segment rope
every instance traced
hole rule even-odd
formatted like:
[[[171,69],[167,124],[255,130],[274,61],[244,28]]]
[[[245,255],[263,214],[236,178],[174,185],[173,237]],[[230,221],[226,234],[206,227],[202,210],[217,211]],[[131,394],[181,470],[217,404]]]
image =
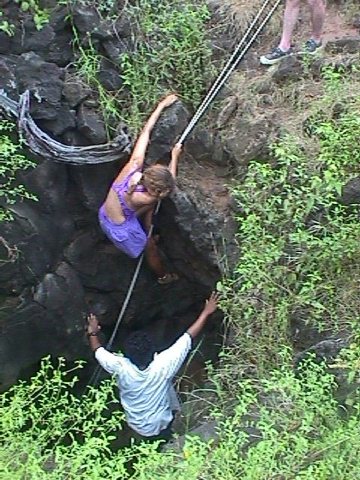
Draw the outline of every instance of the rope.
[[[108,341],[105,347],[108,351],[110,349],[117,334],[119,327],[124,315],[132,295],[143,261],[144,257],[144,253],[142,253],[138,261],[128,290],[123,304],[116,323],[111,336]],[[98,365],[95,370],[89,382],[89,385],[96,385],[98,382],[102,367]],[[155,208],[154,215],[158,213],[161,205],[161,201],[158,201]],[[151,237],[154,227],[153,223],[150,227],[147,238]]]
[[[179,139],[179,143],[183,144],[188,135],[192,132],[193,129],[227,80],[249,49],[265,25],[266,25],[281,2],[281,0],[277,0],[275,4],[260,25],[243,49],[239,55],[238,53],[243,44],[263,12],[271,0],[266,0],[252,23],[236,48],[233,54],[214,83],[200,106],[192,118]]]
[[[201,104],[187,126],[179,139],[178,143],[183,144],[185,140],[191,132],[227,80],[231,73],[232,73],[258,36],[262,29],[270,19],[282,0],[276,0],[276,2],[251,38],[240,53],[239,52],[245,41],[250,34],[256,23],[271,0],[265,0],[263,5],[223,69],[215,81]],[[132,295],[144,258],[144,253],[142,253],[137,264],[126,296],[113,331],[109,340],[106,345],[106,349],[110,349],[116,336],[118,330]],[[98,365],[88,384],[95,385],[98,381],[102,367]],[[155,216],[158,212],[161,204],[160,200],[156,206],[154,214]],[[151,235],[153,230],[153,223],[148,231],[148,239]]]

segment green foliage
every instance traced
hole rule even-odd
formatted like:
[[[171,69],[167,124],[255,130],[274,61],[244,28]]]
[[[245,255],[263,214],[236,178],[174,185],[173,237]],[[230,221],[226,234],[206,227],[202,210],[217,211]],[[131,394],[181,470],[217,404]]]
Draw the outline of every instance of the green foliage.
[[[122,120],[119,99],[121,92],[110,92],[106,90],[98,79],[98,75],[100,71],[101,61],[101,57],[94,47],[90,36],[88,39],[88,46],[84,47],[81,42],[74,27],[74,46],[78,51],[77,59],[75,63],[76,75],[82,79],[93,88],[95,94],[98,98],[99,105],[101,109],[107,131],[108,138],[110,138],[112,133],[116,130],[113,126],[119,124]]]
[[[7,35],[12,36],[14,35],[15,26],[6,19],[0,21],[0,31],[2,31],[6,33]],[[4,16],[3,15],[3,12],[0,12],[0,17]]]
[[[15,3],[19,4],[21,8],[24,12],[29,12],[32,14],[35,25],[38,31],[40,30],[49,22],[50,14],[48,10],[41,8],[38,0],[15,0]]]
[[[271,372],[264,379],[242,381],[237,387],[237,395],[232,401],[231,408],[221,409],[221,401],[211,414],[218,426],[218,440],[203,441],[195,436],[187,436],[184,446],[176,451],[169,449],[159,453],[156,444],[143,443],[113,451],[111,444],[115,437],[120,435],[124,415],[115,407],[109,417],[108,406],[117,402],[112,382],[106,381],[79,398],[72,393],[78,379],[74,375],[82,365],[69,370],[61,358],[56,369],[48,358],[43,360],[40,371],[28,384],[22,381],[1,397],[0,464],[0,478],[19,480],[105,479],[168,480],[233,480],[237,479],[248,480],[318,480],[359,478],[360,468],[358,457],[360,453],[359,430],[360,412],[357,405],[345,418],[339,412],[339,406],[334,396],[337,385],[325,364],[317,364],[310,358],[304,361],[295,372],[286,365]]]
[[[131,4],[127,4],[123,13],[129,20],[134,29],[135,47],[131,53],[124,53],[120,56],[118,65],[123,81],[123,87],[117,92],[109,92],[101,84],[98,79],[101,61],[101,55],[96,51],[90,36],[88,40],[88,44],[85,48],[75,32],[74,46],[78,53],[75,65],[77,72],[98,94],[99,101],[108,129],[112,131],[114,123],[126,122],[132,131],[138,131],[151,110],[161,97],[170,91],[176,91],[186,100],[196,105],[200,100],[209,77],[213,76],[213,68],[210,61],[211,50],[206,35],[206,23],[210,17],[209,11],[202,0],[181,4],[175,0],[154,2],[150,0],[138,0]]]
[[[134,23],[138,24],[139,33],[141,37],[137,41],[135,52],[123,54],[121,64],[123,71],[124,84],[128,87],[130,95],[128,101],[128,107],[132,112],[132,117],[136,119],[135,126],[142,123],[144,106],[153,104],[168,90],[176,91],[186,100],[196,105],[200,100],[209,77],[214,76],[210,60],[211,52],[206,35],[206,23],[210,17],[210,13],[204,1],[180,3],[176,1],[164,1],[138,0],[133,7],[129,7],[128,14]]]
[[[360,121],[358,115],[360,99],[358,91],[333,113],[333,102],[342,94],[333,86],[340,81],[336,71],[333,78],[327,71],[327,93],[314,107],[306,124],[306,135],[316,142],[317,153],[315,158],[308,158],[294,136],[285,136],[272,147],[273,160],[268,163],[254,161],[249,165],[243,184],[234,186],[232,192],[241,212],[238,216],[238,238],[242,249],[238,264],[219,286],[223,294],[223,306],[227,310],[229,321],[238,333],[237,339],[238,353],[233,368],[239,369],[240,359],[263,372],[279,361],[279,344],[288,344],[289,327],[292,319],[305,323],[311,323],[320,330],[344,328],[359,317],[358,283],[359,279],[358,260],[360,253],[360,227],[357,208],[339,204],[339,196],[343,185],[357,173],[360,157]]]
[[[116,464],[117,477],[111,469],[115,467],[111,460],[110,445],[121,425],[123,414],[120,410],[116,409],[109,418],[105,414],[108,405],[117,401],[113,394],[113,386],[108,382],[103,383],[100,389],[91,389],[88,394],[78,398],[71,392],[77,381],[71,370],[66,370],[64,360],[59,358],[59,365],[55,368],[48,358],[43,360],[40,370],[28,385],[23,381],[1,396],[0,479],[25,479],[29,480],[52,479],[124,478],[124,464],[127,456],[118,457]],[[79,363],[74,370],[78,370],[83,366]]]
[[[34,167],[36,164],[25,157],[21,152],[22,146],[21,141],[18,143],[13,142],[10,135],[15,129],[15,125],[7,120],[0,120],[0,176],[2,180],[0,187],[0,196],[5,200],[6,204],[13,204],[20,198],[24,198],[36,200],[35,196],[28,192],[22,184],[16,184],[16,176],[17,172],[26,170],[27,168]],[[11,216],[5,208],[0,208],[0,221],[11,218]]]

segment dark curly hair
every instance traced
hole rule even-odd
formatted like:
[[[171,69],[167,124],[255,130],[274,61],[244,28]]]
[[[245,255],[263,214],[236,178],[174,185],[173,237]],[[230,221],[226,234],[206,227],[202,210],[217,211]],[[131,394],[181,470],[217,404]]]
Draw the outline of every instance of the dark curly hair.
[[[153,359],[155,351],[156,351],[152,337],[146,332],[142,330],[134,331],[130,333],[125,342],[123,350],[124,356],[126,357],[140,369],[144,369],[150,364]]]

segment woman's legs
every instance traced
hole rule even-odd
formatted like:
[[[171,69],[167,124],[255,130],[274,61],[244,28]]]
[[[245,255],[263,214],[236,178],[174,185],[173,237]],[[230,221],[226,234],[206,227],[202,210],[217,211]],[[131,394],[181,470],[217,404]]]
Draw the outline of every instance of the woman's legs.
[[[150,267],[155,273],[158,278],[158,282],[161,284],[166,284],[178,279],[177,275],[173,273],[166,273],[162,260],[161,255],[156,243],[157,243],[156,239],[152,236],[148,237],[144,253],[148,263]],[[147,232],[150,230],[152,222],[153,209],[151,209],[145,213],[144,220],[144,226]]]
[[[145,251],[145,255],[148,263],[150,267],[155,273],[158,278],[164,277],[166,273],[163,264],[159,250],[153,237],[149,237],[146,244]]]
[[[309,7],[311,12],[312,32],[312,39],[319,43],[321,42],[321,37],[326,14],[325,4],[323,0],[308,0]]]
[[[298,19],[301,0],[287,0],[286,3],[284,14],[283,28],[282,37],[280,41],[279,46],[283,51],[287,51],[291,46],[291,41],[294,29]]]

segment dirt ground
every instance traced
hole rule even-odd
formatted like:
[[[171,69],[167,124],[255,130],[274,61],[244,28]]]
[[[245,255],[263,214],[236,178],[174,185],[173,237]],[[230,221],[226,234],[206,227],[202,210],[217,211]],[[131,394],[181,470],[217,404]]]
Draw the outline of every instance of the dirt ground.
[[[351,10],[344,5],[339,5],[331,4],[327,6],[325,24],[324,23],[323,40],[325,45],[330,40],[331,40],[358,35],[357,29],[351,24],[352,16]],[[304,2],[300,15],[298,27],[293,38],[295,42],[301,41],[308,38],[311,34],[309,10]],[[360,3],[359,5],[359,14],[360,12]]]

